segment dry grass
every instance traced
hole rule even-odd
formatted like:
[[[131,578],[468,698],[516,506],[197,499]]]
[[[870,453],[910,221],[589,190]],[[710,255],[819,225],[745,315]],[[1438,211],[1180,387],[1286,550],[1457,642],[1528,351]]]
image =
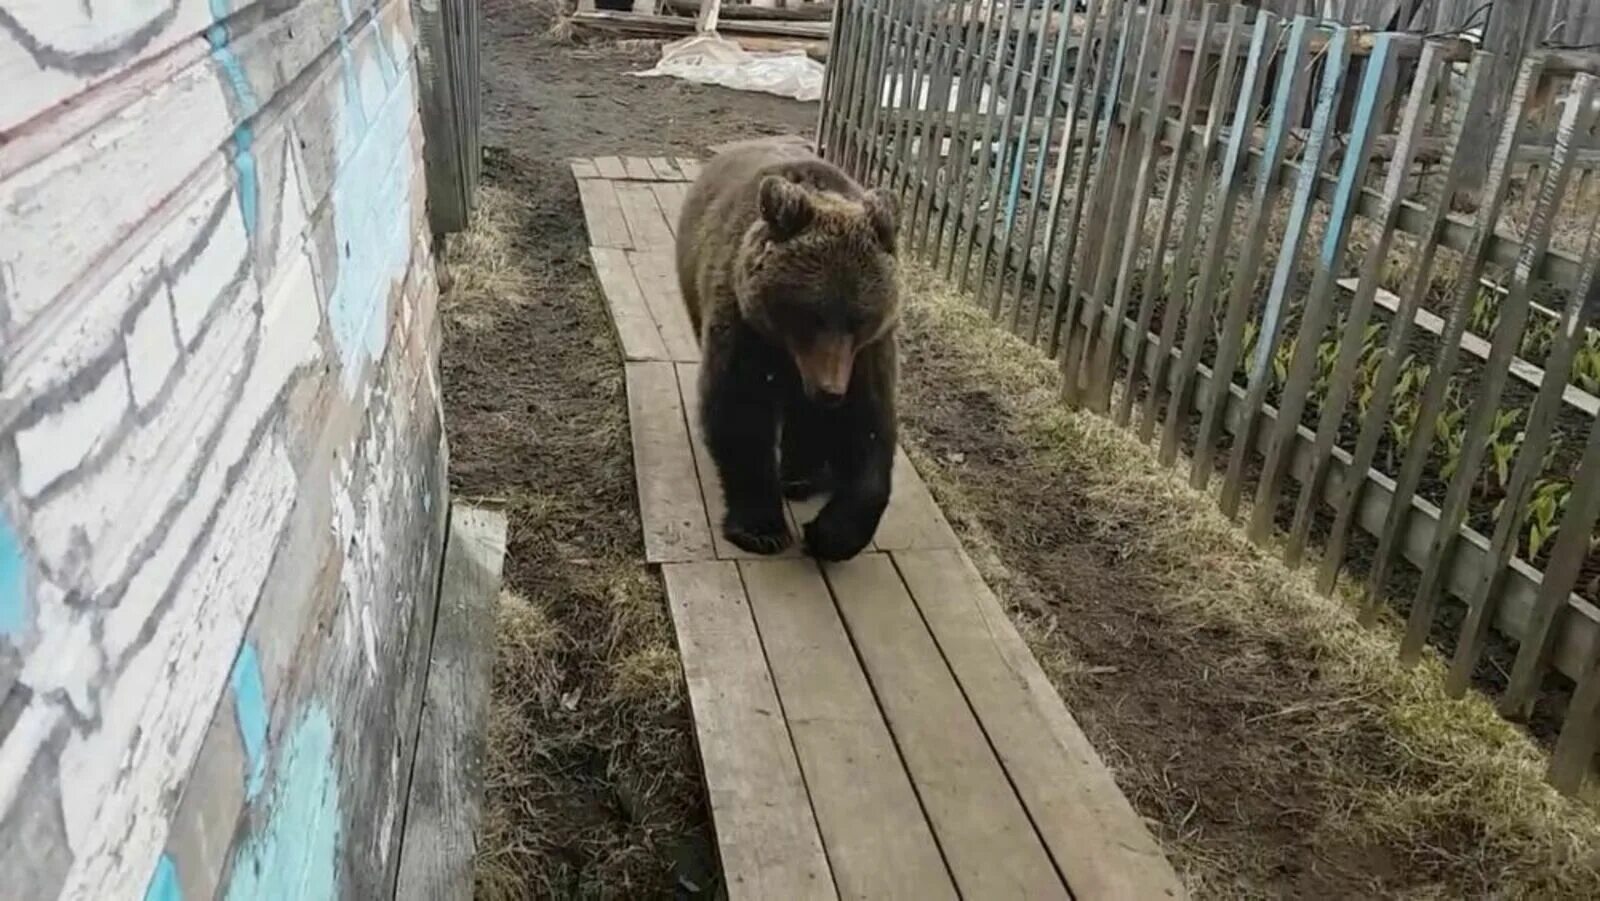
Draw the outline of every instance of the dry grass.
[[[1056,400],[1056,370],[1036,350],[1004,333],[934,276],[911,267],[907,274],[914,337],[961,376],[950,392],[981,390],[1001,408],[1001,419],[1028,453],[1006,466],[1033,469],[1048,479],[1053,503],[1076,504],[1073,516],[1087,534],[1085,544],[1121,548],[1127,557],[1113,563],[1117,579],[1145,586],[1156,623],[1200,637],[1198,673],[1254,672],[1264,648],[1312,667],[1316,692],[1298,696],[1298,685],[1251,684],[1254,696],[1234,699],[1250,713],[1241,729],[1262,744],[1243,765],[1270,768],[1293,762],[1287,782],[1304,785],[1313,809],[1290,811],[1311,831],[1305,846],[1377,849],[1399,872],[1369,872],[1366,891],[1417,896],[1600,897],[1600,817],[1591,805],[1562,798],[1542,781],[1545,758],[1518,729],[1499,718],[1483,697],[1452,702],[1441,691],[1443,665],[1433,656],[1411,670],[1397,663],[1393,629],[1365,630],[1355,623],[1352,598],[1326,599],[1304,577],[1249,543],[1216,509],[1214,498],[1192,491],[1131,434],[1096,416],[1067,411]],[[1071,633],[1091,626],[1057,616],[1051,600],[1012,559],[1026,555],[1022,543],[995,540],[1018,502],[966,465],[920,451],[916,460],[988,578],[1016,615],[1030,644],[1074,707],[1094,691],[1081,679],[1087,663],[1074,653]],[[1198,895],[1234,897],[1277,894],[1271,875],[1263,876],[1250,838],[1190,819],[1196,811],[1162,801],[1189,788],[1160,761],[1145,759],[1117,716],[1102,716],[1095,737],[1142,812],[1151,818]],[[1206,704],[1207,685],[1190,684],[1197,706]]]
[[[486,802],[477,863],[477,895],[487,899],[567,897],[659,897],[709,882],[714,863],[681,671],[660,582],[642,563],[621,370],[596,286],[566,225],[576,198],[537,196],[563,172],[530,174],[491,157],[474,226],[451,240],[447,255],[454,279],[442,302],[446,333],[443,366],[456,495],[492,499],[508,514],[507,590],[499,606],[485,772]]]

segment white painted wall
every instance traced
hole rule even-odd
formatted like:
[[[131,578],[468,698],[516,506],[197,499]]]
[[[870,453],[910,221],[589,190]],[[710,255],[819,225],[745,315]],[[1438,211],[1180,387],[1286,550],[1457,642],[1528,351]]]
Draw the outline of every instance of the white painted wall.
[[[421,661],[429,639],[446,490],[436,365],[435,282],[426,233],[413,28],[407,0],[5,0],[0,3],[0,617],[0,864],[8,898],[376,897],[393,875],[397,797],[408,777]]]

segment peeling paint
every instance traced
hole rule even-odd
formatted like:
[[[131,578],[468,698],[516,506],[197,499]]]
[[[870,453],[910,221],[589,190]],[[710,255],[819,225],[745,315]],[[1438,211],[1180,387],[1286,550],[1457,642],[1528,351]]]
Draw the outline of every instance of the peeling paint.
[[[175,865],[170,855],[162,854],[158,860],[145,892],[144,901],[182,901],[183,897]]]
[[[26,570],[26,562],[17,536],[5,518],[0,515],[0,636],[13,637],[21,633],[26,627],[28,620]]]
[[[347,78],[354,78],[356,91],[347,89],[339,115],[338,146],[340,177],[334,188],[334,210],[339,259],[337,280],[328,308],[329,325],[341,360],[347,394],[354,395],[366,363],[382,355],[388,332],[387,303],[392,285],[404,277],[411,250],[412,196],[410,188],[416,161],[410,150],[410,129],[417,104],[410,70],[405,70],[392,91],[385,90],[380,64],[371,52],[359,61],[346,51]]]
[[[245,841],[235,859],[226,895],[229,901],[284,901],[318,901],[337,897],[337,859],[342,828],[338,792],[339,780],[335,762],[333,725],[327,711],[321,702],[311,701],[288,733],[277,764],[266,821]]]
[[[234,696],[235,714],[245,754],[247,770],[245,780],[246,797],[252,801],[259,794],[265,775],[269,714],[258,656],[254,644],[247,642],[241,647],[230,679]]]

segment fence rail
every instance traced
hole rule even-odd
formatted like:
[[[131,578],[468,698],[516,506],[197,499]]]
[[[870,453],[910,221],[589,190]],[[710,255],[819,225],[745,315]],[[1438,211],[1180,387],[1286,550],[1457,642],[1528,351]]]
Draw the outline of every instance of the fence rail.
[[[1458,696],[1474,683],[1498,692],[1503,712],[1516,717],[1565,690],[1544,680],[1553,671],[1575,684],[1553,761],[1552,781],[1574,791],[1595,752],[1600,687],[1600,544],[1594,537],[1600,509],[1600,333],[1589,328],[1600,302],[1596,127],[1600,58],[1567,50],[1529,53],[1512,84],[1498,84],[1494,57],[1454,37],[1365,31],[1338,22],[1200,2],[854,0],[838,4],[818,142],[828,158],[902,196],[902,242],[975,297],[997,323],[1036,343],[1061,365],[1064,399],[1137,429],[1171,466],[1183,451],[1195,487],[1219,479],[1223,511],[1243,516],[1254,541],[1282,532],[1285,557],[1297,564],[1314,538],[1322,547],[1318,584],[1329,592],[1344,569],[1363,579],[1363,617],[1370,622],[1388,597],[1409,598],[1400,656],[1412,661],[1430,641],[1450,653],[1449,691]],[[1497,113],[1485,153],[1461,153],[1489,112]],[[1397,4],[1342,4],[1348,14]]]

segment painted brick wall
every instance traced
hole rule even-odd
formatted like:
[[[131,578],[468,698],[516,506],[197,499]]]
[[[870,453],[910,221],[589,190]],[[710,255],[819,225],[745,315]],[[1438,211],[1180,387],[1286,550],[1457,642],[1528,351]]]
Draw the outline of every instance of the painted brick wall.
[[[0,0],[0,878],[6,898],[377,898],[393,880],[403,790],[408,781],[447,499],[437,373],[436,287],[425,222],[414,26],[405,0]]]

